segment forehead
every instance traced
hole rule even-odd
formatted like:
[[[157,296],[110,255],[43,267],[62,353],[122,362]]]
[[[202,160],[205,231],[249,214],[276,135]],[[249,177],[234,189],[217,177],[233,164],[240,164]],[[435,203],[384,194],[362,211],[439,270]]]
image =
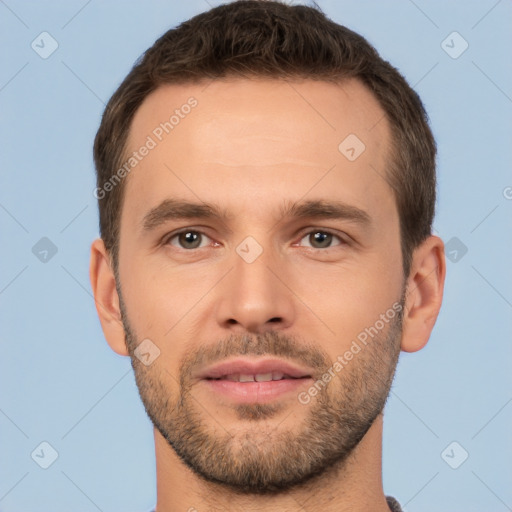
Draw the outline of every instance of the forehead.
[[[170,195],[193,198],[213,203],[235,201],[242,196],[270,202],[272,198],[297,199],[311,189],[311,194],[347,200],[361,207],[366,203],[378,213],[378,205],[390,202],[392,192],[385,180],[390,141],[390,130],[383,110],[370,91],[357,80],[348,80],[338,84],[308,80],[289,82],[281,80],[247,79],[232,79],[192,84],[162,86],[146,98],[134,117],[127,144],[128,154],[147,144],[150,138],[153,147],[137,164],[127,180],[124,205],[130,204],[130,214],[142,216],[145,211]],[[247,202],[240,200],[237,205],[248,209]]]
[[[386,142],[389,132],[384,112],[371,92],[359,80],[351,79],[337,84],[320,81],[304,80],[297,82],[257,78],[247,79],[216,80],[197,84],[169,85],[161,86],[146,98],[134,116],[128,140],[129,147],[142,135],[154,133],[158,137],[158,127],[177,115],[171,120],[173,138],[181,142],[185,137],[191,142],[206,144],[227,132],[217,132],[215,128],[222,125],[223,130],[232,127],[232,135],[244,136],[255,130],[269,138],[273,135],[293,135],[304,134],[309,140],[320,143],[330,152],[344,134],[354,133],[361,139],[369,142],[369,151],[377,150]],[[188,108],[192,97],[198,103],[194,108]],[[188,116],[189,110],[192,115],[187,123],[180,122]],[[186,127],[193,123],[193,132]],[[301,144],[297,147],[309,149]],[[195,141],[190,137],[195,134]]]

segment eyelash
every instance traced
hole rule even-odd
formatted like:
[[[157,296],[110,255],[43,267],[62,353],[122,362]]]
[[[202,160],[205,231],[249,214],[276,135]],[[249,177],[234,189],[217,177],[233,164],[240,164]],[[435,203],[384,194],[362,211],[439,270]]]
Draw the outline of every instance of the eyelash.
[[[310,231],[303,232],[299,241],[301,241],[309,235],[316,233],[320,233],[330,235],[338,239],[340,243],[336,245],[323,248],[318,248],[305,246],[309,249],[314,249],[319,250],[326,251],[335,247],[348,244],[347,240],[344,239],[339,235],[327,229],[314,228],[309,230]],[[199,230],[193,229],[183,229],[168,236],[164,238],[162,244],[165,245],[170,245],[170,242],[174,239],[185,233],[192,233],[199,234],[208,238],[211,238],[203,232]],[[192,249],[186,249],[182,247],[177,247],[177,248],[187,252],[190,252],[199,249],[203,249],[207,247],[200,247]]]

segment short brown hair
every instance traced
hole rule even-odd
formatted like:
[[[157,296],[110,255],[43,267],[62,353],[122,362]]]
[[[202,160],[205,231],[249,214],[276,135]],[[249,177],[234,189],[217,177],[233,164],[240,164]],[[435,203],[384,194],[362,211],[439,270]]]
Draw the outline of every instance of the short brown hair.
[[[196,16],[165,33],[142,55],[108,102],[94,144],[94,158],[97,175],[97,186],[102,187],[122,164],[130,127],[135,113],[149,94],[163,84],[183,84],[229,77],[264,77],[278,79],[311,79],[340,83],[343,79],[356,78],[372,92],[385,112],[391,128],[392,149],[385,178],[394,191],[399,217],[404,275],[409,273],[413,250],[430,235],[435,209],[436,185],[435,166],[436,146],[422,102],[397,69],[382,59],[365,38],[327,18],[318,7],[292,6],[275,1],[241,0],[219,6]],[[99,200],[100,232],[115,268],[117,267],[120,221],[124,187],[122,181]]]

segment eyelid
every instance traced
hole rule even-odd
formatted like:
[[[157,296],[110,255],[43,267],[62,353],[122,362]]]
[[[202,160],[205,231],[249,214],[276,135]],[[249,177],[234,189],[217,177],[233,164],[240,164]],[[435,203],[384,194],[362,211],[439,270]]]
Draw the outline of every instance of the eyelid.
[[[303,239],[304,237],[313,233],[326,233],[335,237],[343,244],[348,244],[351,237],[345,233],[341,233],[335,230],[328,228],[312,227],[314,228],[308,227],[301,231],[298,236],[299,241]]]

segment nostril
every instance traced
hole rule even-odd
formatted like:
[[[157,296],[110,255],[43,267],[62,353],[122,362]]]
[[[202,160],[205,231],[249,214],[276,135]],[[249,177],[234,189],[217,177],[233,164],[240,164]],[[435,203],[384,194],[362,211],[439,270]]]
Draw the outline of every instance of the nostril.
[[[283,320],[279,317],[274,317],[270,319],[269,322],[276,323],[276,322],[280,322]]]

